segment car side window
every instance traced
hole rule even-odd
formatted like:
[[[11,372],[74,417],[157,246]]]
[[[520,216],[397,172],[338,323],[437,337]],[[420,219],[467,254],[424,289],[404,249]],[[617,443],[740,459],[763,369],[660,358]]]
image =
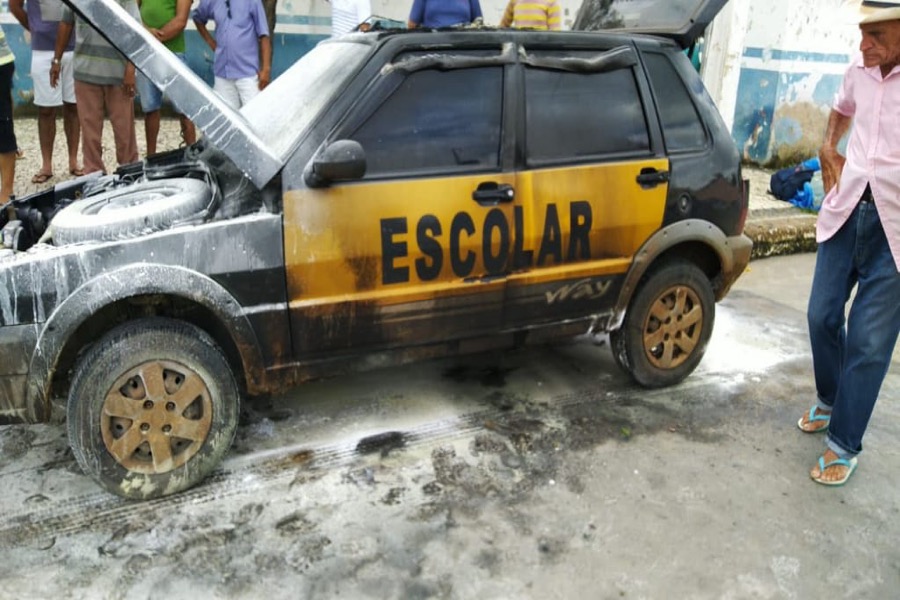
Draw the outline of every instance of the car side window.
[[[706,134],[698,113],[689,93],[671,61],[662,54],[648,52],[644,54],[644,59],[655,94],[666,146],[669,151],[702,149],[706,144]]]
[[[503,71],[501,67],[482,67],[442,71],[438,70],[423,70],[410,73],[386,100],[349,137],[361,144],[366,154],[367,167],[366,179],[402,176],[491,170],[499,167],[500,159]]]
[[[526,106],[526,152],[529,165],[560,161],[575,162],[585,159],[650,153],[650,141],[644,110],[632,67],[602,72],[585,73],[525,67]]]

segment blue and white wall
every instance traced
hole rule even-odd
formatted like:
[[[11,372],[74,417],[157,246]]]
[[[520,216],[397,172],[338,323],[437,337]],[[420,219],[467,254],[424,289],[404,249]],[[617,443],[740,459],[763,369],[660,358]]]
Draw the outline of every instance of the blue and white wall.
[[[859,41],[858,27],[852,22],[852,15],[841,6],[841,0],[732,0],[714,22],[707,45],[704,78],[747,161],[763,164],[779,159],[790,163],[815,155],[821,143],[831,104],[849,60],[857,50]]]

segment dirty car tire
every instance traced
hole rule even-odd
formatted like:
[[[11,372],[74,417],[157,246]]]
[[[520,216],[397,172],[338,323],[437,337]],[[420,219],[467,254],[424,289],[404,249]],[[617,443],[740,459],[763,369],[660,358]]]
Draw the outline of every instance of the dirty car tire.
[[[685,261],[670,261],[650,270],[632,300],[621,328],[609,333],[613,355],[617,364],[632,376],[635,381],[644,387],[655,388],[673,385],[685,379],[696,368],[703,356],[712,331],[715,315],[715,297],[709,280],[699,268]]]
[[[211,194],[210,187],[203,181],[187,177],[146,181],[115,189],[79,200],[66,207],[55,216],[50,225],[55,245],[64,245],[89,241],[110,241],[166,229],[176,222],[197,214],[209,205]]]
[[[67,410],[68,437],[75,457],[84,472],[109,491],[128,498],[147,499],[164,496],[190,488],[205,478],[220,462],[232,443],[239,415],[239,393],[230,365],[211,337],[193,325],[166,318],[148,318],[124,324],[104,335],[79,361],[70,389]]]

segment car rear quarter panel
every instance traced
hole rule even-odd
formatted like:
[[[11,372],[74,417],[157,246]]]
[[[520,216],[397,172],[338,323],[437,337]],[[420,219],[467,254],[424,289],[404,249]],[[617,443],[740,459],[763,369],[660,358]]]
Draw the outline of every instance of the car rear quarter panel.
[[[282,222],[280,215],[258,214],[204,225],[183,227],[124,241],[56,248],[48,247],[19,256],[0,267],[0,284],[12,290],[10,303],[0,308],[2,341],[15,337],[21,341],[0,344],[0,375],[21,377],[22,359],[13,357],[17,347],[28,360],[28,383],[24,403],[13,394],[0,400],[0,406],[8,412],[24,412],[30,422],[47,419],[52,380],[64,350],[69,356],[79,350],[68,345],[77,328],[111,304],[131,298],[155,295],[175,296],[200,305],[220,319],[232,337],[247,376],[248,391],[259,392],[265,388],[265,366],[281,363],[290,353],[283,269]],[[99,333],[117,323],[98,323]],[[16,332],[31,330],[30,337],[16,336]]]

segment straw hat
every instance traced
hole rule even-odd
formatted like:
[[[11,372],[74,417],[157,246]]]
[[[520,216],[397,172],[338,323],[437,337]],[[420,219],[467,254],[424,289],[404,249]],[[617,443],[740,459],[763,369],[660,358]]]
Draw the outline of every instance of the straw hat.
[[[900,20],[900,0],[891,1],[889,0],[853,0],[850,5],[856,7],[856,11],[855,20],[860,24],[872,23],[893,20]]]

